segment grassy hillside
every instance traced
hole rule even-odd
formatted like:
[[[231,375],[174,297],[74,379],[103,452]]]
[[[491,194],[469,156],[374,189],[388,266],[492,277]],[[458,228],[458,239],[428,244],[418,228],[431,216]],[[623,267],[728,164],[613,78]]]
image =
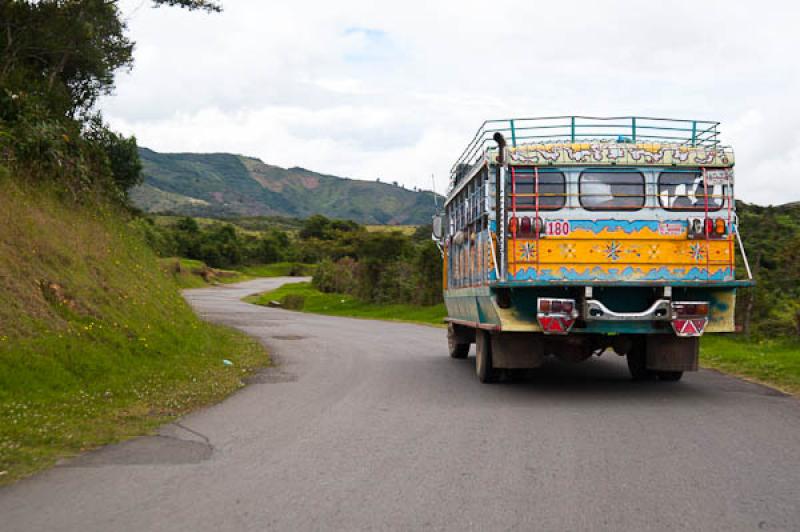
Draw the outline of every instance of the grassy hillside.
[[[188,153],[164,154],[141,148],[140,153],[146,182],[132,191],[131,195],[136,205],[148,212],[169,212],[186,215],[215,217],[270,216],[306,217],[315,214],[373,224],[428,224],[435,210],[432,192],[417,192],[386,183],[350,179],[316,173],[302,168],[286,169],[266,164],[258,159],[230,154],[192,154]]]
[[[60,457],[141,433],[192,408],[216,400],[240,386],[242,374],[269,361],[261,346],[241,334],[200,321],[180,296],[175,280],[160,269],[155,255],[121,214],[90,201],[80,206],[41,189],[28,190],[0,174],[0,350],[0,483],[8,482],[51,464]]]

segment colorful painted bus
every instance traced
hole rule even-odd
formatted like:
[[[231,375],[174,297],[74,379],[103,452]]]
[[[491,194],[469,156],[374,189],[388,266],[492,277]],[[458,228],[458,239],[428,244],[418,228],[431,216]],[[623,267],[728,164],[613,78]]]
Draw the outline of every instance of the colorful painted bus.
[[[753,283],[738,233],[734,199],[734,153],[720,142],[717,122],[636,117],[605,118],[568,116],[485,121],[452,168],[450,186],[442,212],[434,218],[434,237],[442,250],[444,262],[444,297],[448,314],[448,344],[451,357],[467,358],[472,343],[476,345],[476,371],[481,382],[492,382],[506,369],[539,367],[548,355],[575,362],[612,350],[626,357],[632,378],[673,381],[698,368],[699,337],[705,333],[734,332],[734,306],[736,289]],[[748,278],[737,281],[735,271],[737,241]]]

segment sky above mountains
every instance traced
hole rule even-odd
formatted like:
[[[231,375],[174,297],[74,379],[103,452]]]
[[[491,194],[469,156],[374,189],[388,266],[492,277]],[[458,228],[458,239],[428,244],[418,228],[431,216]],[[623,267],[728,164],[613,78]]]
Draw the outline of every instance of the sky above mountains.
[[[140,144],[159,151],[230,152],[251,155],[283,167],[298,166],[332,174],[397,182],[430,190],[432,173],[439,193],[445,190],[450,167],[481,122],[488,118],[574,114],[605,116],[633,114],[722,121],[722,140],[737,150],[737,197],[766,205],[800,200],[800,105],[796,104],[800,88],[800,33],[795,26],[800,17],[800,3],[791,1],[702,0],[661,2],[617,1],[523,2],[413,1],[266,2],[262,0],[223,0],[224,13],[211,15],[174,9],[152,9],[146,0],[122,0],[121,5],[136,47],[133,71],[120,75],[116,93],[101,102],[104,114],[114,128],[137,136]]]

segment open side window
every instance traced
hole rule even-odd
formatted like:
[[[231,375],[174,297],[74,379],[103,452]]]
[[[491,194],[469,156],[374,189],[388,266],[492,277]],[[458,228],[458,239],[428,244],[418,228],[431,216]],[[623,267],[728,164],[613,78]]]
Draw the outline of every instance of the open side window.
[[[706,199],[708,203],[708,211],[717,211],[721,209],[724,202],[725,186],[720,184],[713,185],[708,187],[708,198],[704,185],[702,171],[671,171],[660,173],[658,179],[658,193],[659,203],[662,208],[672,211],[706,211]]]

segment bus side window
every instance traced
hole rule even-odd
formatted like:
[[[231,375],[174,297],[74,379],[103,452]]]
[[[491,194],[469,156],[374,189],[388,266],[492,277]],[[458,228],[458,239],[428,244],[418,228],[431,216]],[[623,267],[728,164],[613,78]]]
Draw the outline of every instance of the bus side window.
[[[658,196],[660,206],[666,210],[681,211],[704,211],[706,207],[706,199],[708,200],[708,211],[716,211],[721,209],[724,201],[725,189],[723,185],[715,185],[708,188],[708,199],[706,198],[702,172],[661,172],[658,178]]]
[[[579,178],[579,197],[581,205],[587,210],[638,210],[645,206],[645,180],[643,174],[638,172],[590,171],[584,171]]]
[[[564,174],[560,172],[551,172],[539,171],[539,210],[557,210],[563,208],[566,203],[566,183]],[[516,205],[518,209],[532,209],[536,207],[536,197],[535,174],[527,169],[516,173],[515,181]]]

